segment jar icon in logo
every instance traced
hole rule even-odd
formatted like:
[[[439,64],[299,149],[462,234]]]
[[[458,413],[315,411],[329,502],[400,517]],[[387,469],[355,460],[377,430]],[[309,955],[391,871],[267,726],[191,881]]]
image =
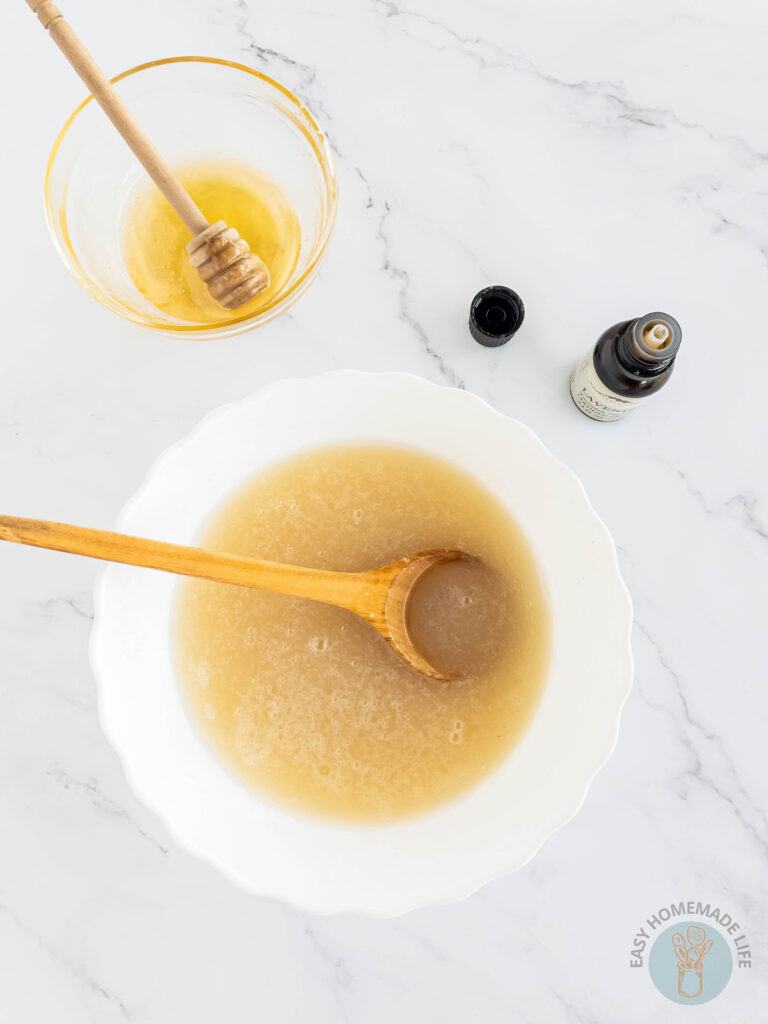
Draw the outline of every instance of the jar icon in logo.
[[[684,997],[691,998],[698,996],[702,993],[702,967],[692,968],[681,966],[678,969],[678,993]]]
[[[678,994],[686,998],[694,998],[702,994],[703,988],[703,968],[702,961],[713,946],[713,940],[706,940],[706,932],[704,928],[696,925],[689,925],[685,937],[679,932],[672,934],[672,942],[678,965]]]

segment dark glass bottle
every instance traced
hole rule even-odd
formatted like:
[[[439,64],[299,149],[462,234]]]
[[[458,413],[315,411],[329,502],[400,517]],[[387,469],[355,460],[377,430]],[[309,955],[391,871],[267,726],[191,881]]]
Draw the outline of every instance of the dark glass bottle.
[[[578,408],[591,418],[602,421],[612,421],[622,418],[647,396],[659,390],[670,377],[681,341],[681,330],[677,321],[666,313],[654,312],[641,317],[615,324],[601,335],[594,348],[574,370],[570,383],[571,395]]]

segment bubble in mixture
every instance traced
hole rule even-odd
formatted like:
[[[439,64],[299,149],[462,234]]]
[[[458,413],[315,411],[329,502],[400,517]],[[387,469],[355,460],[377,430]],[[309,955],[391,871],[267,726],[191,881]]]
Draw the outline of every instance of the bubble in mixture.
[[[326,651],[330,645],[327,637],[318,636],[314,636],[310,638],[308,645],[310,650],[315,653],[320,653]]]
[[[352,519],[355,525],[360,525],[363,519],[363,509],[354,509],[352,513]]]

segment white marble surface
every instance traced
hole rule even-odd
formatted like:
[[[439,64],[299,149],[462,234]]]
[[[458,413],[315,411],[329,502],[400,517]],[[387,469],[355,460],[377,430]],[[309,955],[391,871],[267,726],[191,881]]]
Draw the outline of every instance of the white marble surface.
[[[96,567],[84,560],[7,546],[0,553],[0,1021],[16,1024],[134,1021],[149,1024],[228,1022],[571,1022],[677,1020],[692,1010],[666,1002],[629,962],[630,941],[642,920],[673,899],[700,899],[729,908],[748,932],[755,960],[716,1001],[694,1010],[699,1022],[758,1021],[768,998],[765,962],[768,889],[766,617],[768,606],[767,422],[768,121],[764,112],[768,10],[762,0],[582,0],[476,0],[261,0],[135,0],[127,6],[68,0],[65,9],[110,72],[171,53],[203,53],[244,61],[277,77],[307,101],[332,138],[343,193],[330,257],[316,285],[289,315],[260,332],[227,342],[190,344],[146,334],[103,311],[72,283],[49,243],[41,208],[43,170],[50,142],[83,91],[21,2],[4,4],[0,50],[3,126],[3,327],[0,348],[0,509],[108,527],[156,453],[186,432],[205,412],[274,379],[337,367],[408,370],[475,391],[531,426],[580,476],[616,539],[636,608],[636,678],[616,751],[575,820],[547,843],[531,865],[462,903],[385,922],[352,917],[313,919],[274,902],[247,897],[172,844],[160,823],[134,799],[98,726],[86,651]],[[679,367],[668,389],[621,424],[592,424],[572,407],[566,387],[569,368],[605,326],[656,307],[677,315],[685,334]],[[478,287],[497,280],[522,292],[529,315],[515,342],[494,353],[472,343],[464,324],[469,300]]]

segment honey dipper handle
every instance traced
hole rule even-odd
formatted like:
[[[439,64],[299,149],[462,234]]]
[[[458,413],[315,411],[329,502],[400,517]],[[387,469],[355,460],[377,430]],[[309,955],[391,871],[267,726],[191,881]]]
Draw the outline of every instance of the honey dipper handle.
[[[371,573],[344,573],[260,561],[111,532],[40,520],[0,515],[0,540],[76,554],[114,562],[139,566],[225,583],[272,591],[293,596],[304,597],[347,608],[360,614],[367,614],[367,601],[372,600],[383,607],[389,581],[375,571]]]
[[[172,205],[194,237],[208,227],[209,223],[147,137],[113,86],[54,4],[48,0],[26,0],[29,6],[52,37],[161,192]]]

